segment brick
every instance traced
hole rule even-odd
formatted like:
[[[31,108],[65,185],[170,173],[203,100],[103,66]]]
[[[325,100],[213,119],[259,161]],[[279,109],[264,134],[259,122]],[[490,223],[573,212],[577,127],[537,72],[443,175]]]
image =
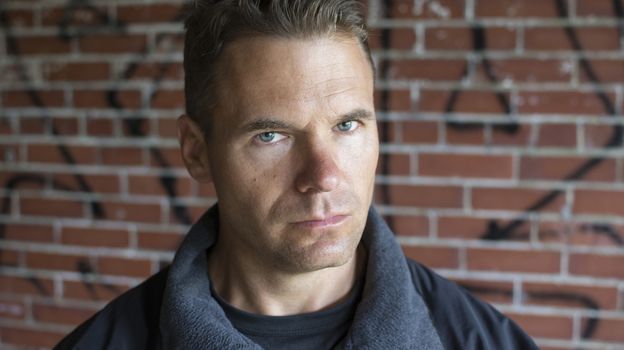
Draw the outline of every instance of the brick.
[[[570,82],[572,78],[571,69],[568,70],[569,60],[547,59],[513,58],[515,59],[503,59],[489,60],[490,72],[496,77],[498,82],[508,81],[515,83],[561,82]],[[475,81],[490,82],[490,78],[487,76],[484,65],[480,63],[477,67]]]
[[[394,233],[400,236],[427,236],[429,233],[429,219],[425,216],[411,216],[395,215],[387,219],[392,222],[392,228]]]
[[[74,307],[47,304],[39,303],[35,303],[32,307],[33,318],[38,322],[52,323],[55,324],[77,325],[82,323],[92,316],[97,310],[95,309],[89,309]]]
[[[405,79],[414,80],[449,81],[457,81],[461,79],[467,63],[463,60],[451,59],[399,59],[392,61],[389,71],[391,79],[407,80]]]
[[[569,262],[569,270],[571,274],[578,275],[585,275],[595,277],[611,278],[620,279],[624,279],[624,269],[622,269],[624,262],[624,256],[613,255],[615,256],[604,255],[606,256],[583,253],[574,253],[570,255]]]
[[[111,71],[109,63],[87,63],[83,62],[71,63],[51,62],[42,64],[43,75],[44,79],[51,81],[91,81],[106,80],[110,78]]]
[[[398,176],[405,176],[410,174],[410,160],[408,154],[381,154],[378,161],[377,170],[377,174],[383,174],[384,166],[387,163],[387,173],[383,175]]]
[[[77,27],[103,25],[103,26],[107,24],[108,17],[106,8],[97,6],[91,7],[83,6],[77,6],[73,7],[44,7],[42,11],[42,24],[45,26],[52,26],[57,27],[61,25],[61,23]]]
[[[492,144],[499,146],[513,146],[528,147],[530,144],[530,138],[533,126],[528,124],[518,124],[518,128],[514,132],[509,132],[504,129],[500,128],[492,127]]]
[[[97,117],[95,118],[91,118],[87,119],[87,134],[90,136],[114,136],[114,121],[110,118],[101,118]]]
[[[116,108],[117,102],[121,108],[128,109],[128,108],[133,109],[140,107],[141,103],[141,95],[140,91],[134,90],[118,90],[111,94],[107,91],[99,90],[78,90],[74,92],[74,107],[81,108]],[[112,102],[109,98],[115,99]]]
[[[470,27],[430,27],[425,32],[425,48],[428,50],[465,50],[465,51],[473,49],[473,34]]]
[[[480,239],[487,231],[489,220],[484,218],[462,217],[438,217],[437,231],[438,237],[443,238],[475,239]]]
[[[548,18],[557,16],[555,0],[535,1],[498,0],[480,0],[476,2],[475,15],[478,17],[500,17],[511,18],[534,17]]]
[[[175,109],[184,108],[185,104],[185,99],[183,90],[159,90],[152,96],[151,105],[153,108],[168,109]]]
[[[556,181],[565,179],[574,173],[588,162],[588,159],[583,157],[547,157],[527,156],[521,158],[520,167],[520,178],[528,180],[549,180]],[[588,169],[590,170],[582,176],[574,179],[578,181],[599,181],[610,182],[615,181],[616,171],[616,164],[614,159],[607,159]]]
[[[63,281],[63,297],[66,299],[82,299],[98,301],[108,301],[116,297],[130,288],[131,287],[127,285],[100,283],[95,283],[84,281]]]
[[[128,247],[129,243],[129,236],[127,230],[119,230],[95,228],[63,227],[61,233],[61,243],[65,245],[74,245],[98,247],[120,247],[118,248]]]
[[[4,230],[2,238],[6,240],[26,241],[33,242],[52,242],[53,238],[53,230],[51,226],[43,225],[32,225],[20,223],[8,223],[3,226]]]
[[[402,139],[403,143],[428,144],[434,144],[438,142],[439,138],[438,123],[436,122],[424,121],[406,121],[401,123],[402,135]]]
[[[573,322],[572,317],[552,315],[540,315],[522,314],[508,313],[507,315],[523,329],[530,336],[536,338],[546,338],[571,340],[573,333]]]
[[[412,28],[372,28],[370,31],[368,36],[369,40],[369,47],[373,50],[379,50],[383,49],[385,43],[390,50],[412,50],[416,43],[416,36]],[[388,34],[389,40],[388,44],[383,42],[383,33],[384,29]]]
[[[472,194],[472,205],[474,209],[500,210],[527,211],[534,205],[550,194],[550,190],[519,188],[474,188]],[[558,212],[565,206],[565,196],[561,193],[551,202],[536,210],[542,212]]]
[[[525,48],[529,50],[552,51],[575,50],[565,32],[563,27],[538,27],[536,28],[527,28],[525,31]],[[573,28],[583,50],[600,51],[611,51],[620,49],[617,27],[579,27]]]
[[[150,118],[136,117],[135,118],[131,117],[132,118],[122,118],[121,123],[123,134],[123,136],[132,137],[140,137],[152,134],[151,133],[151,125],[152,121]]]
[[[624,215],[624,192],[612,190],[589,190],[577,189],[574,194],[574,198],[573,213],[578,214],[615,215],[619,216]]]
[[[68,54],[71,50],[71,41],[62,39],[57,36],[24,36],[15,38],[16,46],[16,52],[9,51],[9,54],[20,55],[54,54]]]
[[[30,295],[34,295],[53,296],[53,280],[35,277],[28,278],[4,276],[0,276],[0,292],[4,293],[8,293],[21,295],[25,294]]]
[[[71,173],[55,173],[53,176],[54,185],[52,186],[61,191],[65,187],[69,187],[75,191],[79,191],[99,193],[118,193],[120,190],[120,180],[118,175],[108,175]],[[79,181],[83,181],[88,185],[88,190],[82,188]],[[55,184],[62,185],[60,186],[55,186]]]
[[[53,127],[53,132],[55,131],[57,135],[77,135],[79,131],[79,119],[72,117],[62,117],[64,118],[58,117],[60,118],[52,118],[51,122]]]
[[[577,144],[577,129],[575,124],[540,124],[538,130],[538,139],[537,144],[541,147],[575,148]]]
[[[30,27],[34,25],[34,15],[32,10],[9,10],[3,9],[5,16],[6,25],[10,28],[21,27]]]
[[[25,319],[26,313],[25,305],[22,301],[18,301],[6,298],[0,298],[0,318],[7,319]]]
[[[624,241],[624,228],[620,225],[615,225],[602,223],[564,222],[544,222],[540,223],[538,237],[540,241],[548,243],[552,242],[570,245],[584,246],[605,247],[616,247],[621,246],[621,242]]]
[[[534,273],[559,273],[561,269],[560,264],[560,253],[551,251],[539,251],[535,250],[521,251],[501,249],[479,248],[471,248],[467,250],[467,264],[469,270],[477,270]]]
[[[183,9],[181,4],[154,4],[150,5],[119,5],[117,8],[117,19],[123,22],[142,23],[167,22],[172,22],[177,21],[179,14]]]
[[[427,90],[422,90],[419,99],[418,107],[420,111],[435,112],[445,112],[449,111],[459,113],[477,113],[481,114],[488,113],[494,113],[498,114],[506,112],[505,105],[502,104],[499,96],[503,96],[509,102],[509,93],[499,93],[488,91],[462,90],[457,91],[454,102],[451,101],[452,95],[451,91]]]
[[[101,148],[101,158],[102,164],[109,165],[117,165],[136,166],[140,166],[144,164],[144,149],[131,147],[107,147],[105,148]]]
[[[461,208],[463,194],[460,187],[448,186],[402,185],[389,185],[390,199],[390,203],[394,205],[428,208]]]
[[[37,347],[52,348],[67,334],[56,332],[39,330],[35,328],[19,328],[7,326],[0,326],[0,337],[2,338],[3,344],[21,345],[27,347]]]
[[[20,253],[15,250],[3,249],[1,250],[0,251],[0,266],[10,266],[15,267],[19,265],[19,257]]]
[[[138,246],[140,249],[153,250],[172,251],[176,251],[185,236],[179,233],[161,232],[138,232]]]
[[[177,122],[177,118],[161,118],[157,120],[158,128],[158,136],[164,138],[177,138],[178,134]]]
[[[159,78],[165,80],[182,80],[184,76],[183,64],[176,62],[134,62],[130,64],[132,68],[128,77],[130,79],[150,79],[150,80]]]
[[[579,115],[602,115],[607,114],[600,99],[596,94],[587,92],[561,91],[549,91],[533,92],[525,91],[520,93],[520,100],[518,104],[518,112],[523,114],[536,113],[576,114]],[[609,100],[614,101],[613,94],[608,93]]]
[[[168,169],[173,167],[174,168],[184,168],[184,164],[182,159],[181,154],[179,149],[164,149],[152,149],[149,153],[150,162],[149,162],[152,167],[159,167]]]
[[[402,246],[403,250],[406,256],[432,268],[438,268],[457,269],[459,266],[458,250],[454,248],[425,246]]]
[[[133,34],[100,34],[96,35],[91,35],[79,38],[78,42],[81,53],[126,53],[141,52],[145,50],[147,41],[145,35]]]
[[[109,220],[133,222],[138,222],[161,223],[161,209],[159,204],[147,204],[129,203],[114,201],[106,201],[102,203],[105,215],[105,219]]]
[[[588,62],[597,79],[596,83],[614,83],[616,84],[624,80],[624,66],[620,60],[608,59],[593,59]],[[586,70],[579,65],[580,80],[585,83],[594,82],[588,75]]]
[[[584,134],[584,142],[583,146],[588,149],[598,149],[605,148],[609,145],[619,145],[618,132],[618,128],[623,126],[611,125],[589,125],[585,125],[583,130]]]
[[[10,119],[6,116],[0,115],[0,135],[11,135],[15,133],[15,132]],[[2,74],[1,70],[0,74]]]
[[[25,117],[19,119],[19,128],[20,134],[24,135],[33,134],[44,134],[49,133],[49,124],[48,119],[40,118],[23,118]]]
[[[624,329],[624,319],[620,318],[611,318],[601,317],[598,323],[595,331],[592,335],[591,339],[595,341],[601,341],[616,342],[615,348],[622,343],[624,343],[624,334],[621,329]],[[587,327],[586,326],[589,321],[589,318],[583,318],[582,321],[583,327]]]
[[[513,284],[509,282],[503,282],[467,279],[454,279],[452,280],[478,298],[489,303],[507,304],[511,304],[513,300]]]
[[[511,178],[512,174],[512,160],[511,156],[497,155],[468,155],[441,153],[422,153],[418,155],[419,175],[425,176],[448,177],[483,178]]]
[[[6,188],[7,191],[36,190],[43,190],[47,179],[47,176],[43,174],[35,172],[16,172],[2,171],[0,174],[0,188]]]
[[[475,28],[467,27],[428,27],[425,32],[425,48],[428,50],[466,50],[477,50],[474,46],[475,36],[478,35]],[[516,37],[515,30],[509,28],[499,27],[488,27],[482,28],[483,34],[483,44],[485,49],[492,50],[509,50],[515,48],[515,41]]]
[[[168,187],[165,186],[173,185],[170,189],[174,192],[174,197],[193,196],[193,181],[188,176],[184,177],[169,177],[164,180],[159,176],[128,175],[128,190],[130,194],[168,196],[169,194]]]
[[[29,91],[23,90],[11,90],[2,92],[2,102],[4,107],[62,107],[65,103],[63,90],[33,90],[33,94],[30,94]],[[41,106],[37,106],[37,103],[41,103]]]
[[[71,163],[66,159],[65,159],[61,150],[61,145],[35,144],[31,144],[27,146],[28,155],[27,159],[29,162],[42,163]],[[92,146],[75,146],[64,146],[76,164],[94,164],[97,158],[97,148]]]
[[[613,0],[576,0],[576,15],[582,17],[586,16],[597,17],[604,17],[613,18],[615,15],[613,7]]]
[[[456,145],[481,145],[485,142],[484,126],[479,124],[472,126],[473,125],[468,126],[465,124],[459,124],[458,126],[447,124],[446,129],[446,143]]]
[[[151,261],[140,259],[132,259],[109,257],[100,257],[98,260],[98,266],[97,270],[100,274],[111,275],[116,275],[136,277],[141,277],[145,278],[151,275]]]
[[[80,218],[84,216],[84,202],[77,200],[65,200],[45,198],[38,197],[40,198],[20,198],[20,211],[21,215],[34,216],[66,217]]]
[[[79,271],[78,266],[82,264],[89,264],[89,257],[84,255],[57,254],[49,253],[27,252],[26,257],[26,264],[29,268],[42,269],[72,271]]]
[[[380,90],[375,90],[374,99],[376,110],[381,111],[408,111],[412,110],[412,102],[409,90],[405,89],[394,89]]]
[[[572,308],[591,309],[596,306],[599,310],[615,310],[617,306],[618,292],[617,287],[608,287],[576,285],[572,284],[526,282],[522,285],[523,295],[522,299],[524,304],[542,306]]]
[[[392,2],[392,7],[388,11],[387,17],[398,19],[451,19],[462,18],[464,14],[465,0],[441,0],[433,2],[420,2],[418,3],[411,0],[398,0]]]

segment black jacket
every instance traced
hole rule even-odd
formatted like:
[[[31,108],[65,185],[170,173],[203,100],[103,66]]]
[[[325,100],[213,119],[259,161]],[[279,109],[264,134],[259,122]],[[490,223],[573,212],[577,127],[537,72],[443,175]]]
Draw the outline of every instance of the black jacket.
[[[416,262],[406,258],[385,223],[371,207],[362,242],[369,254],[362,298],[357,307],[352,326],[339,348],[354,349],[538,349],[533,341],[516,325],[489,305],[472,297],[468,292]],[[218,304],[211,296],[206,267],[206,251],[216,242],[218,227],[216,205],[204,215],[191,229],[177,253],[172,265],[115,299],[93,317],[81,325],[57,345],[56,349],[260,349],[257,345],[233,328]]]

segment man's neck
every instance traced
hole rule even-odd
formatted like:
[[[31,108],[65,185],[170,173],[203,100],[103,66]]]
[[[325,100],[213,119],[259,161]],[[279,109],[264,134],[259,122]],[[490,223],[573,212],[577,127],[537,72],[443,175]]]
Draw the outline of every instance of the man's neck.
[[[363,277],[366,254],[361,244],[348,262],[340,266],[327,268],[311,272],[301,273],[291,273],[277,270],[271,267],[240,258],[243,254],[228,254],[225,248],[217,244],[211,251],[208,258],[209,272],[214,291],[223,299],[231,305],[241,310],[252,313],[276,316],[300,314],[322,310],[338,304],[347,298],[358,279]]]

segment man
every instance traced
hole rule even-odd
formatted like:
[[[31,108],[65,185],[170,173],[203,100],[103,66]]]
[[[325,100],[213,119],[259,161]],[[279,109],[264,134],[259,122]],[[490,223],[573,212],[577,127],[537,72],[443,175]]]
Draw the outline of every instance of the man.
[[[190,175],[199,182],[214,184],[219,202],[191,228],[171,266],[118,298],[61,342],[58,348],[164,349],[428,349],[459,348],[482,349],[530,349],[536,346],[517,326],[486,304],[417,263],[406,259],[387,226],[371,206],[378,152],[378,142],[373,100],[374,71],[367,43],[364,22],[355,0],[273,0],[197,1],[186,23],[185,82],[187,115],[178,119],[181,153]]]

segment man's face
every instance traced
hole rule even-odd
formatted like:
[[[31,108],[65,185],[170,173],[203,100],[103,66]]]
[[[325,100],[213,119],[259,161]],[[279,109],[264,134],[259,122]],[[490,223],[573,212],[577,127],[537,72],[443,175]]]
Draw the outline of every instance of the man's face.
[[[332,38],[294,39],[259,37],[236,40],[225,48],[220,59],[221,67],[217,98],[219,102],[213,114],[211,134],[207,142],[210,171],[218,196],[220,215],[220,241],[225,240],[229,249],[245,259],[251,259],[288,273],[301,273],[344,264],[351,259],[360,240],[372,196],[378,152],[378,141],[373,102],[373,77],[369,61],[354,37],[336,36]]]

